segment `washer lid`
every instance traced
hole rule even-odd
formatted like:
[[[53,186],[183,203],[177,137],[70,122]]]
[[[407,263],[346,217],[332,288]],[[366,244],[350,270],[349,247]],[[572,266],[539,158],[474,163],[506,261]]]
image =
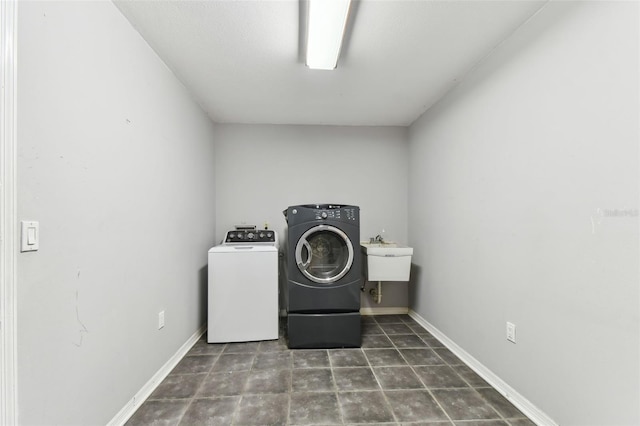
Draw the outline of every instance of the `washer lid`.
[[[251,252],[277,252],[278,248],[272,244],[257,244],[253,245],[249,244],[220,244],[222,245],[215,246],[209,249],[207,253],[235,253],[237,254]]]

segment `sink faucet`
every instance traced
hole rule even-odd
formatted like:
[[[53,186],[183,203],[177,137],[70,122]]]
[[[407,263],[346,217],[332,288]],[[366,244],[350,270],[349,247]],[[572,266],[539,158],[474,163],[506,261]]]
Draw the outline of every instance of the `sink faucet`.
[[[375,243],[376,242],[383,244],[384,242],[383,237],[379,234],[373,239]]]

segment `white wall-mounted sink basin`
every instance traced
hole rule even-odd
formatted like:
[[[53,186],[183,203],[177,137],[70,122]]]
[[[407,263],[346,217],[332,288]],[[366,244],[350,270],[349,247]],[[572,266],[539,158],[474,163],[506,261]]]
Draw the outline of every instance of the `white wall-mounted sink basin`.
[[[378,243],[360,242],[361,250],[363,254],[365,273],[368,281],[409,281],[410,273],[411,258],[413,253],[413,248],[391,242],[387,243]]]

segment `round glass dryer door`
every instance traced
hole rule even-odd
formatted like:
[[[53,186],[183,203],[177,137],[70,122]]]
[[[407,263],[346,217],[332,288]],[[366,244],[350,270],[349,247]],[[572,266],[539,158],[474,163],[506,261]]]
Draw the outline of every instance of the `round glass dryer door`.
[[[295,252],[296,262],[300,271],[309,279],[314,282],[324,284],[330,284],[340,279],[348,272],[352,265],[354,257],[353,245],[346,234],[338,228],[327,225],[317,225],[304,233],[298,241]]]

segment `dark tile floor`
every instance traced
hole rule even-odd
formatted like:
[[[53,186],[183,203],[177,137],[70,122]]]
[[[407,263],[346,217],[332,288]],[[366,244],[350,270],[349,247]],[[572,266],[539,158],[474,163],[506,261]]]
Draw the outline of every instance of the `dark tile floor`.
[[[220,344],[207,344],[205,334],[129,420],[126,425],[348,425],[352,424],[490,426],[528,426],[534,424],[408,315],[363,316],[363,346],[357,349],[289,350],[283,337],[276,341]]]

